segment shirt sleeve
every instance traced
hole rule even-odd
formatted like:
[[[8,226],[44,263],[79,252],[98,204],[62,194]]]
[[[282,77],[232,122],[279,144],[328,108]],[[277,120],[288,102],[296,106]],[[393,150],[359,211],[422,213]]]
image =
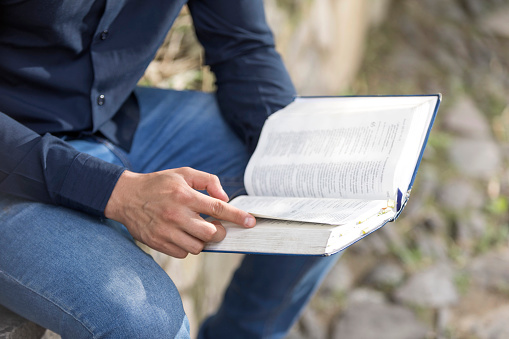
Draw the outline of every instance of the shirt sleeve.
[[[235,131],[246,143],[251,152],[255,149],[263,123],[269,115],[290,103],[295,98],[295,90],[291,80],[280,56],[275,49],[273,35],[266,22],[263,4],[263,0],[192,0],[188,3],[192,16],[197,36],[205,51],[205,62],[210,66],[216,77],[218,103],[225,118]]]
[[[87,154],[78,152],[74,148],[63,141],[49,134],[42,136],[0,112],[0,192],[6,193],[40,202],[61,205],[99,216],[104,216],[104,209],[114,187],[124,168],[106,162]]]

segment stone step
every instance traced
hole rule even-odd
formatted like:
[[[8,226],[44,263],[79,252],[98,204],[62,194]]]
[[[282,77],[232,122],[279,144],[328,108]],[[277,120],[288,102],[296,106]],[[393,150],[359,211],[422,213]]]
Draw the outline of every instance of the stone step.
[[[43,335],[46,330],[42,327],[14,313],[0,305],[0,339],[40,339]]]

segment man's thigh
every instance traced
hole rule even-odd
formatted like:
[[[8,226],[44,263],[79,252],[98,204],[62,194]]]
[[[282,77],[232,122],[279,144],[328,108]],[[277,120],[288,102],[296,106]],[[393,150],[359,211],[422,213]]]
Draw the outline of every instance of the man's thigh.
[[[141,172],[151,172],[159,170],[189,166],[195,169],[218,175],[228,195],[235,195],[243,191],[243,176],[249,157],[246,147],[225,121],[220,112],[214,94],[191,91],[177,91],[139,87],[136,91],[140,107],[141,120],[134,138],[132,149],[127,155],[134,171]]]
[[[151,338],[157,333],[160,338],[179,336],[188,337],[188,322],[182,307],[180,296],[172,281],[156,262],[136,245],[124,226],[115,221],[93,217],[67,208],[32,202],[0,193],[0,303],[23,316],[68,338],[102,337],[117,338],[128,337]],[[122,165],[123,156],[119,150],[106,142],[101,143],[92,137],[68,142],[75,148],[109,162]]]
[[[122,337],[122,333],[147,338],[157,332],[161,338],[188,332],[188,326],[178,292],[169,277],[153,260],[136,246],[129,236],[124,234],[119,224],[113,221],[95,218],[65,208],[31,202],[0,194],[0,303],[27,318],[70,338],[99,337]]]

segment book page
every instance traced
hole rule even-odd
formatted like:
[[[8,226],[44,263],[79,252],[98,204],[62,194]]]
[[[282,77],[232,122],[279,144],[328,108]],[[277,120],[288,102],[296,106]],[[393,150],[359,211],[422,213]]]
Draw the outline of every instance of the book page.
[[[330,110],[314,116],[312,111],[307,114],[275,114],[268,119],[264,126],[257,148],[248,165],[245,175],[245,185],[249,195],[268,196],[300,197],[395,200],[396,186],[394,179],[395,169],[401,154],[403,142],[407,138],[414,112],[412,108],[396,108],[383,111],[369,111],[335,112]]]
[[[349,223],[362,223],[367,219],[380,213],[387,212],[390,208],[384,200],[333,199],[329,198],[314,198],[270,197],[248,196],[240,196],[229,202],[234,206],[250,213],[257,217],[306,222],[311,222],[324,224],[339,225]]]
[[[207,243],[203,251],[237,252],[244,253],[268,253],[289,254],[312,255],[323,255],[327,253],[327,245],[335,229],[340,228],[348,228],[348,226],[333,226],[329,225],[269,219],[257,219],[257,225],[252,228],[245,228],[227,221],[221,221],[226,230],[226,236],[222,241],[215,243]]]
[[[397,185],[403,193],[404,192],[409,189],[410,184],[416,168],[416,163],[418,162],[422,146],[425,142],[427,128],[430,124],[432,116],[430,113],[432,112],[432,107],[429,102],[425,102],[414,108],[414,117],[412,120],[409,132],[413,137],[405,141],[403,147],[401,157],[406,160],[399,165],[398,166],[395,173],[395,177],[397,181]]]

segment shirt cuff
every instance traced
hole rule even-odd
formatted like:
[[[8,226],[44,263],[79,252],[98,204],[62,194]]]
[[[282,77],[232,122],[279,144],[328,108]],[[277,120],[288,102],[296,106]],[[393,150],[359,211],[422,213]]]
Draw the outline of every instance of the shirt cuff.
[[[77,209],[96,216],[104,217],[104,210],[114,188],[120,176],[126,169],[123,167],[106,162],[85,153],[79,153],[75,158],[71,165],[63,182],[57,198],[57,203],[70,208]]]

